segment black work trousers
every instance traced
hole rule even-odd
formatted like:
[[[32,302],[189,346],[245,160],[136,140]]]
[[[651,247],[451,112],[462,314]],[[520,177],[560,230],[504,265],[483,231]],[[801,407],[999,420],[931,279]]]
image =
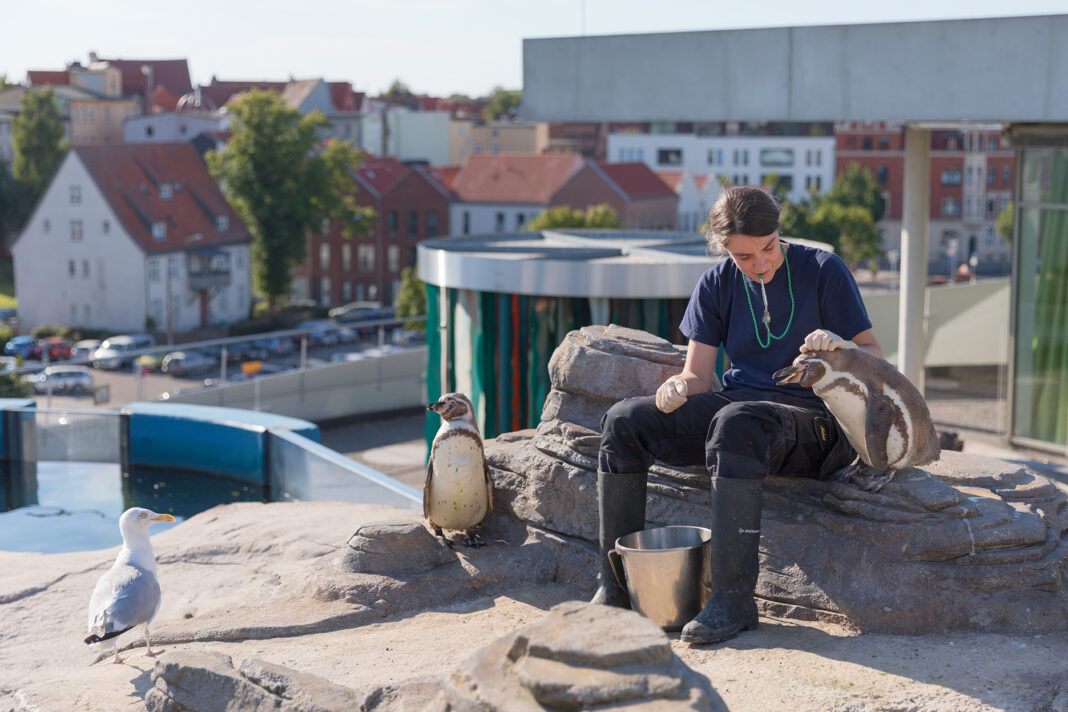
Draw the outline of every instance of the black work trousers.
[[[606,474],[645,472],[654,461],[676,466],[694,466],[703,463],[713,477],[762,478],[770,474],[825,478],[852,462],[856,455],[837,422],[820,402],[815,403],[789,394],[745,389],[731,389],[691,396],[681,407],[667,415],[656,408],[654,397],[631,398],[613,404],[602,420],[602,434],[599,452],[599,471]]]

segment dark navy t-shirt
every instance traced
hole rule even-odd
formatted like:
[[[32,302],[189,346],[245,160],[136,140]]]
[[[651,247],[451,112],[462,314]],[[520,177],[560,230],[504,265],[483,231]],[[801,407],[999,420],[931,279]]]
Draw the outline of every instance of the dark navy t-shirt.
[[[761,342],[768,344],[768,335],[762,320],[764,308],[759,281],[754,282],[744,275],[729,257],[703,274],[692,295],[680,326],[682,333],[690,339],[710,346],[724,348],[732,366],[723,376],[723,389],[746,388],[783,392],[784,388],[796,395],[818,400],[811,389],[795,385],[777,386],[772,379],[772,373],[791,364],[808,334],[821,327],[847,340],[872,327],[853,276],[841,259],[832,253],[796,244],[784,243],[787,247],[786,261],[765,285],[773,335],[781,335],[790,318],[791,305],[788,282],[792,289],[796,309],[788,331],[781,340],[772,339],[767,349],[760,347],[754,328],[754,315]],[[752,306],[752,315],[746,299],[747,288]]]

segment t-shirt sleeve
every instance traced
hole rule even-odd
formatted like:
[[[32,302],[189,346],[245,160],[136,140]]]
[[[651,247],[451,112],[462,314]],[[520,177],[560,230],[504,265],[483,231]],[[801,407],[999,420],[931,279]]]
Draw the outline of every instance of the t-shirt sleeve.
[[[845,339],[852,339],[858,334],[873,327],[871,323],[857,285],[849,269],[837,255],[831,255],[821,267],[819,281],[820,316],[823,328],[829,330]]]
[[[687,338],[709,346],[719,347],[725,338],[725,327],[721,312],[721,305],[716,297],[719,284],[719,277],[714,270],[709,270],[699,280],[691,296],[680,325],[680,330]]]

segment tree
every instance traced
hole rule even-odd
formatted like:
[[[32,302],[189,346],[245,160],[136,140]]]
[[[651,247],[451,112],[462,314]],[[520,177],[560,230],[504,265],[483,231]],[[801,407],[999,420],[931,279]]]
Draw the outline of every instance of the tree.
[[[483,118],[487,120],[496,120],[502,117],[513,118],[521,102],[522,90],[507,90],[497,85],[491,92],[483,109]]]
[[[19,112],[12,121],[12,140],[14,151],[12,170],[13,176],[28,187],[35,201],[40,195],[65,153],[64,129],[51,87],[43,90],[31,90],[24,93],[19,103]]]
[[[6,73],[0,73],[0,90],[4,90],[18,85],[8,81]]]
[[[881,253],[878,246],[880,239],[870,212],[860,205],[846,205],[826,199],[812,213],[812,224],[815,230],[825,235],[837,233],[837,247],[839,255],[846,264],[855,267],[878,257]]]
[[[615,210],[609,204],[599,204],[588,207],[585,212],[566,206],[549,207],[528,223],[527,230],[536,231],[558,228],[620,228],[622,225]]]
[[[267,297],[269,307],[274,310],[279,297],[290,292],[290,269],[304,260],[307,230],[320,230],[324,220],[340,223],[344,236],[355,234],[366,221],[367,211],[357,207],[354,198],[356,186],[350,168],[363,160],[363,155],[345,142],[334,140],[319,152],[316,131],[328,125],[325,115],[317,111],[304,116],[289,107],[273,92],[252,90],[233,107],[231,127],[232,137],[223,153],[209,152],[207,158],[209,169],[253,236],[252,249],[256,289]]]
[[[384,94],[384,96],[392,98],[411,97],[413,93],[407,84],[398,78],[393,81],[390,86]]]
[[[25,220],[29,212],[32,208],[34,199],[29,186],[17,180],[11,175],[8,164],[0,162],[0,238],[5,244],[9,244],[7,239],[17,231]]]
[[[1013,238],[1014,216],[1014,206],[1013,202],[1009,202],[996,218],[996,229],[1005,244],[1011,245]]]
[[[871,213],[873,221],[877,223],[883,216],[885,209],[885,202],[882,195],[882,189],[874,174],[865,166],[852,162],[836,180],[827,196],[830,200],[846,205],[858,205],[864,207]]]
[[[426,285],[418,278],[418,274],[414,268],[407,267],[402,270],[400,288],[395,298],[396,317],[418,316],[427,314]],[[425,322],[414,321],[405,323],[403,328],[421,332],[425,331]]]

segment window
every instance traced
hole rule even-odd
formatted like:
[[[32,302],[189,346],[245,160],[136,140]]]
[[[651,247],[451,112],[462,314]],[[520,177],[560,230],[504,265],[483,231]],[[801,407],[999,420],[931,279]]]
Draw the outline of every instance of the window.
[[[466,235],[470,233],[470,211],[463,211],[462,228],[462,233]]]
[[[82,260],[82,274],[83,278],[89,278],[89,260]]]
[[[352,264],[352,253],[351,244],[346,243],[341,246],[342,270],[346,273],[351,272]]]
[[[367,244],[357,245],[357,260],[358,270],[362,272],[373,272],[375,268],[375,246]]]
[[[1002,185],[1009,185],[1011,182],[1011,167],[1007,164],[1002,166]]]
[[[438,235],[438,213],[435,211],[427,211],[426,216],[426,225],[427,237],[433,237]]]
[[[852,136],[847,137],[845,142],[845,146],[847,150],[856,150],[856,137]]]
[[[173,187],[171,183],[164,182],[159,185],[159,197],[162,199],[173,199]]]
[[[516,213],[516,229],[521,231],[524,226],[525,222],[525,216],[522,212]]]
[[[76,265],[74,260],[68,260],[68,276],[72,277],[76,275]]]
[[[863,137],[862,142],[862,150],[872,150],[873,146],[873,142],[871,137]]]
[[[155,240],[162,240],[166,239],[166,223],[161,221],[152,223],[152,235]]]
[[[657,153],[657,164],[663,166],[678,166],[682,164],[682,150],[677,148],[669,148],[667,149],[659,149]]]
[[[150,138],[153,136],[154,132],[154,127],[150,125],[146,125],[145,128],[145,134],[146,138]]]
[[[973,183],[974,177],[974,171],[972,166],[967,167],[966,182],[969,186]]]
[[[228,216],[224,215],[218,215],[215,219],[216,228],[218,232],[223,233],[227,232],[229,227],[229,223]]]
[[[996,203],[995,199],[991,197],[987,199],[986,204],[986,212],[988,217],[995,217],[996,213]]]
[[[878,140],[878,149],[884,151],[889,149],[890,145],[890,141],[888,136],[879,136],[877,142]]]
[[[159,262],[154,259],[148,261],[147,265],[149,281],[157,284],[160,280],[160,275]]]
[[[329,304],[332,302],[331,297],[331,281],[329,277],[321,277],[319,284],[319,301],[322,303]]]
[[[42,225],[42,229],[44,233],[49,233],[51,227],[50,220],[46,218],[43,221]]]
[[[993,245],[995,240],[995,232],[993,227],[988,226],[986,229],[984,241],[987,246]],[[996,150],[992,148],[991,150]]]
[[[950,217],[959,216],[961,211],[961,204],[958,198],[951,197],[947,198],[943,198],[941,202],[941,215],[945,217]]]
[[[490,147],[490,153],[493,154],[499,154],[500,150],[499,145],[493,143]]]
[[[179,261],[177,257],[168,257],[168,265],[169,273],[171,278],[176,279],[179,277]]]
[[[322,271],[328,271],[330,266],[330,245],[326,243],[321,243],[319,247],[319,266]]]
[[[418,212],[415,210],[407,210],[407,236],[411,238],[418,237]]]
[[[988,151],[998,151],[998,136],[990,136],[988,140]]]
[[[70,221],[71,239],[73,241],[79,241],[83,239],[83,221],[79,219],[73,219]]]
[[[767,149],[762,149],[760,153],[760,161],[762,166],[777,166],[786,167],[793,166],[794,162],[794,154],[793,149],[785,148],[771,148]]]
[[[941,175],[941,181],[942,185],[961,185],[962,175],[961,168],[959,167],[951,167],[943,169]]]
[[[888,179],[888,169],[886,165],[877,165],[876,170],[876,176],[878,181],[880,185],[885,185]]]
[[[987,172],[987,185],[995,185],[997,178],[997,171],[995,166],[989,166]]]
[[[480,154],[482,151],[482,145],[477,143],[473,145],[472,149],[472,153],[475,154]]]
[[[106,235],[110,233],[110,223],[108,220],[104,220],[102,224],[102,233]]]
[[[391,210],[387,212],[387,236],[392,238],[397,236],[399,219],[398,214],[396,210]]]
[[[347,302],[351,301],[351,282],[347,280],[343,280],[341,284],[342,301]],[[345,126],[346,130],[348,129],[348,125]]]
[[[75,205],[81,204],[82,197],[81,194],[81,187],[77,185],[71,185],[70,188],[70,204]]]
[[[365,298],[365,284],[356,281],[355,286],[355,301],[363,301]]]
[[[389,274],[395,274],[400,271],[399,248],[397,245],[389,245],[387,249],[387,266]]]
[[[497,212],[495,216],[495,232],[503,232],[505,228],[505,214],[502,212]]]

